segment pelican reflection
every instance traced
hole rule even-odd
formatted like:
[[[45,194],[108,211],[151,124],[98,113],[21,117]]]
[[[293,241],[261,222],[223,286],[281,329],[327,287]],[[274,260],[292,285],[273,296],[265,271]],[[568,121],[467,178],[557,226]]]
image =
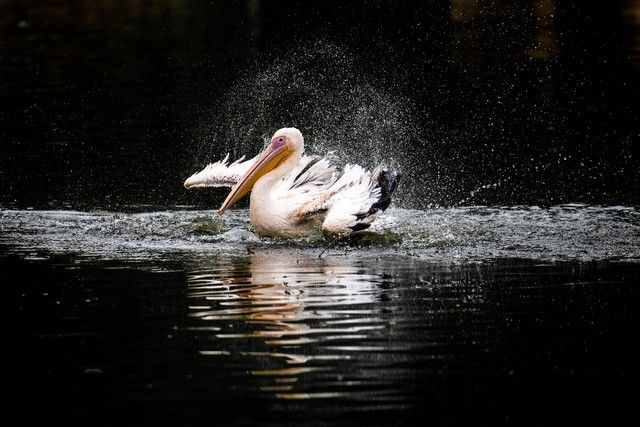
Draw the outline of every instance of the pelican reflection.
[[[355,260],[347,256],[339,256],[320,258],[316,255],[289,250],[263,249],[245,257],[225,262],[215,261],[215,266],[209,267],[204,263],[195,264],[188,274],[190,330],[198,336],[200,354],[204,357],[224,357],[227,363],[242,364],[257,382],[256,387],[263,392],[276,393],[279,398],[305,398],[315,396],[306,392],[294,392],[298,378],[303,375],[331,370],[336,360],[353,358],[352,352],[339,349],[356,349],[359,344],[380,338],[386,327],[378,301],[382,292],[383,277],[370,269],[362,259]],[[321,396],[328,397],[325,390]]]

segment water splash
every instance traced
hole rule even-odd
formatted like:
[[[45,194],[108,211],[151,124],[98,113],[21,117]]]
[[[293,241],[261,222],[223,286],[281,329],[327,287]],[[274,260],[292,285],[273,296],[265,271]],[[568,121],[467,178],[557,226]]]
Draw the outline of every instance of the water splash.
[[[382,82],[367,70],[357,54],[346,47],[323,40],[316,40],[299,45],[275,57],[266,58],[243,73],[221,99],[219,104],[212,106],[207,125],[196,130],[194,140],[202,142],[198,163],[211,161],[222,152],[230,152],[235,156],[254,155],[275,130],[286,125],[298,127],[304,134],[307,152],[317,154],[332,152],[344,163],[357,163],[370,168],[384,162],[410,176],[418,174],[421,167],[413,155],[413,148],[424,139],[422,128],[413,113],[415,108],[410,99],[403,94],[398,85],[389,84],[389,78]],[[416,187],[408,185],[399,193],[398,204],[406,207],[410,201],[421,200]]]
[[[109,212],[43,211],[0,211],[1,236],[0,243],[5,249],[28,256],[41,257],[41,252],[56,253],[79,253],[91,258],[172,258],[180,254],[232,254],[245,255],[255,249],[278,248],[285,254],[304,253],[319,257],[353,255],[370,258],[401,255],[429,260],[450,262],[471,260],[482,261],[503,258],[521,258],[545,260],[636,260],[640,258],[640,213],[633,207],[605,207],[568,204],[548,208],[530,207],[475,207],[422,210],[390,209],[373,224],[373,231],[382,235],[381,239],[363,239],[334,243],[321,239],[277,240],[260,238],[251,232],[246,210],[231,210],[222,220],[207,211],[171,211],[128,214]]]

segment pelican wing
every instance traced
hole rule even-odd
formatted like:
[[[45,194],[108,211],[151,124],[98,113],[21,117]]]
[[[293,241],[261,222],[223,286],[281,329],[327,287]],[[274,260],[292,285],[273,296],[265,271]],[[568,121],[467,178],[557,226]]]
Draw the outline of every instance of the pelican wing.
[[[282,200],[286,205],[298,207],[291,214],[294,221],[300,221],[326,210],[325,203],[330,194],[329,190],[339,175],[338,170],[327,157],[313,156],[303,156],[294,169],[275,185],[272,191],[272,197],[277,200]]]
[[[210,164],[200,171],[194,174],[185,181],[184,186],[188,188],[221,187],[231,187],[237,183],[246,172],[255,162],[258,156],[244,162],[245,155],[230,164],[228,163],[229,155],[228,153],[223,160]]]
[[[324,231],[334,234],[347,234],[368,228],[374,220],[377,213],[386,209],[390,203],[392,194],[395,190],[399,176],[397,172],[388,170],[383,165],[370,172],[357,165],[346,165],[340,178],[334,181],[327,190],[321,192],[312,200],[305,204],[298,210],[297,215],[300,219],[319,213],[326,213],[322,225]]]
[[[319,181],[324,185],[318,186],[313,185],[319,180],[307,182],[306,174],[314,175],[313,167],[309,169],[300,176],[290,191],[305,191],[298,188],[306,188],[307,192],[312,192],[307,199],[295,212],[296,220],[303,220],[311,216],[326,213],[326,219],[332,231],[338,226],[342,230],[349,227],[362,218],[364,212],[369,212],[373,204],[379,199],[380,191],[372,182],[370,173],[358,165],[346,165],[342,174],[336,179],[335,168],[329,179]],[[297,181],[300,186],[294,186]]]
[[[381,190],[376,180],[372,179],[372,173],[357,165],[346,165],[343,176],[333,185],[334,193],[328,201],[328,211],[322,226],[324,230],[332,233],[343,234],[368,228],[375,218],[376,209],[374,207],[381,197]]]
[[[303,156],[301,160],[294,170],[286,177],[284,187],[291,191],[296,191],[305,192],[324,189],[328,187],[335,182],[337,173],[336,167],[332,165],[329,159],[325,157],[315,156]]]

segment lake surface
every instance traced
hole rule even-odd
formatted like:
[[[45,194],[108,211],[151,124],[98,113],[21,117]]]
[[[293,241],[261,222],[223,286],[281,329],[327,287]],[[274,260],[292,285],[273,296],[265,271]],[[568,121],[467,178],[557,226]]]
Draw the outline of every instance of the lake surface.
[[[4,286],[17,310],[10,327],[17,330],[18,379],[15,388],[28,409],[37,405],[66,420],[108,425],[166,423],[178,425],[213,424],[354,425],[400,425],[415,424],[543,425],[589,419],[596,414],[610,421],[630,411],[633,394],[624,390],[636,381],[638,356],[633,337],[637,335],[640,267],[640,213],[637,208],[564,205],[552,207],[477,207],[426,210],[390,209],[379,221],[373,234],[344,243],[317,237],[309,240],[281,241],[257,238],[250,230],[247,210],[230,211],[222,221],[211,212],[180,209],[149,211],[149,207],[131,206],[119,212],[0,210],[0,257]]]

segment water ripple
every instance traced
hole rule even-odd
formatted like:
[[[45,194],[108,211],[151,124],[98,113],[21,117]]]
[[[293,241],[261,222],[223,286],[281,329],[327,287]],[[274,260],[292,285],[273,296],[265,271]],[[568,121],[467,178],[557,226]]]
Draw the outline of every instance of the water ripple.
[[[400,410],[420,411],[426,401],[442,399],[464,403],[471,392],[478,408],[493,405],[494,399],[518,399],[531,388],[523,374],[542,379],[534,398],[549,392],[549,372],[567,378],[577,372],[589,378],[606,370],[621,376],[635,367],[637,358],[626,344],[635,329],[638,269],[639,249],[639,218],[635,208],[603,208],[571,205],[543,209],[532,207],[502,208],[479,207],[425,211],[392,210],[379,221],[384,239],[346,242],[236,239],[249,232],[244,211],[233,212],[222,225],[200,212],[160,212],[144,214],[17,211],[1,211],[0,262],[16,266],[21,279],[11,279],[22,324],[27,325],[34,368],[45,378],[55,378],[55,390],[68,381],[75,386],[97,380],[95,387],[114,396],[172,399],[185,396],[208,402],[258,401],[270,419],[316,410],[318,416],[335,417],[344,412],[375,411],[395,421]],[[523,380],[519,393],[500,393],[500,383]]]
[[[569,204],[543,208],[532,206],[506,207],[472,207],[426,210],[390,209],[373,225],[374,234],[365,234],[348,242],[332,242],[317,238],[286,241],[259,238],[250,232],[247,212],[243,210],[230,211],[222,219],[207,211],[171,211],[140,213],[12,210],[0,210],[0,246],[35,259],[44,256],[37,251],[82,253],[86,259],[104,258],[136,260],[172,258],[181,253],[192,256],[194,252],[210,256],[235,254],[241,257],[255,248],[288,248],[294,251],[314,252],[318,256],[358,253],[374,258],[384,256],[409,256],[438,261],[488,260],[505,257],[550,260],[640,260],[640,213],[637,208],[620,206],[608,207]],[[265,266],[261,274],[265,280],[272,278],[294,286],[292,280],[278,276],[278,265]],[[314,271],[299,265],[295,274],[307,274],[305,282],[319,278]],[[233,261],[227,261],[219,269],[226,269]],[[350,279],[337,270],[340,280]]]
[[[403,265],[381,262],[378,268],[350,258],[329,256],[321,258],[299,253],[294,256],[284,249],[258,250],[225,272],[215,267],[208,270],[198,263],[187,277],[189,306],[189,330],[198,337],[200,357],[219,359],[218,363],[243,371],[260,382],[250,390],[278,400],[297,400],[341,398],[391,403],[396,401],[405,404],[410,401],[411,389],[402,386],[402,379],[415,375],[416,363],[440,363],[450,357],[451,338],[444,326],[461,316],[479,316],[481,299],[469,300],[466,307],[460,307],[459,294],[463,292],[452,289],[452,285],[439,287],[437,293],[441,303],[446,305],[457,296],[457,306],[432,310],[395,304],[401,293],[414,294],[415,301],[427,299],[434,291],[428,287],[394,289],[398,275],[390,274],[403,269]],[[341,363],[348,363],[355,368],[346,379],[337,377]],[[426,329],[430,331],[428,340],[414,341],[412,335]],[[427,324],[419,319],[441,317],[443,321]],[[367,372],[372,367],[376,367],[383,377]],[[477,337],[477,343],[486,344],[485,337]],[[407,284],[407,276],[403,273],[401,283]],[[282,378],[291,379],[286,384],[280,383]]]

